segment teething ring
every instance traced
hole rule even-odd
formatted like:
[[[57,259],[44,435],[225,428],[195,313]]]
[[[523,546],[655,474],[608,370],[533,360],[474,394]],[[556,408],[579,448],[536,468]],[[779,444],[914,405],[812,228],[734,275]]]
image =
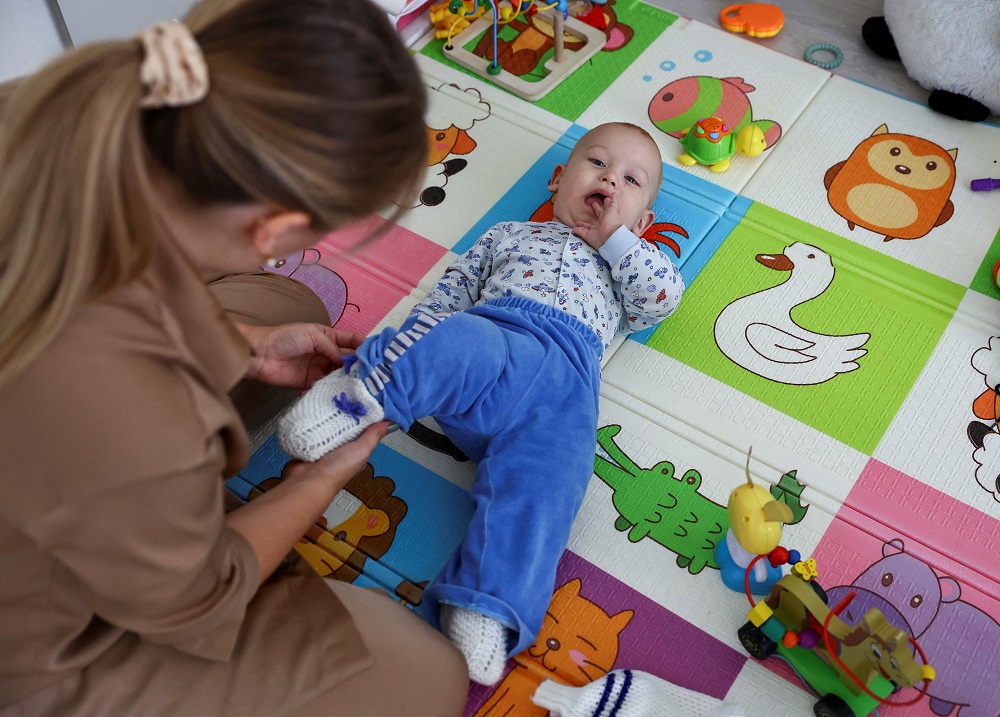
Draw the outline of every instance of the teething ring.
[[[832,69],[838,67],[843,61],[843,53],[839,47],[830,43],[816,43],[806,48],[803,57],[805,61],[825,69]],[[815,58],[814,54],[823,51],[829,52],[834,59],[824,61]]]

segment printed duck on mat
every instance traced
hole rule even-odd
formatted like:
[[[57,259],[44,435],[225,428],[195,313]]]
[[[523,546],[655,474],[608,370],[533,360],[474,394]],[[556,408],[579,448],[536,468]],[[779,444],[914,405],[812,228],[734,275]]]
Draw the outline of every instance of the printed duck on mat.
[[[715,322],[714,333],[717,346],[730,360],[751,372],[776,382],[795,385],[809,385],[823,383],[842,373],[857,370],[857,360],[868,352],[861,348],[870,338],[869,332],[838,336],[812,331],[797,324],[791,316],[792,309],[822,295],[833,282],[835,271],[831,258],[819,248],[798,242],[785,248],[781,255],[760,254],[755,257],[758,263],[776,271],[789,272],[787,280],[776,286],[736,299],[724,308]]]

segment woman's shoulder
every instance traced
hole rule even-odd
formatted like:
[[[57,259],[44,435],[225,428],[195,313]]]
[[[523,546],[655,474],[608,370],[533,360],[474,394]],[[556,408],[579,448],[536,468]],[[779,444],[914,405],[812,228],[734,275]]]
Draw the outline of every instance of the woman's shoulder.
[[[43,352],[27,378],[46,385],[58,377],[65,391],[75,386],[99,384],[107,388],[121,386],[123,390],[131,390],[130,381],[134,377],[145,381],[151,373],[158,373],[177,358],[179,348],[170,331],[169,318],[154,293],[140,279],[113,290],[79,308]],[[156,390],[157,384],[147,384],[148,390]]]

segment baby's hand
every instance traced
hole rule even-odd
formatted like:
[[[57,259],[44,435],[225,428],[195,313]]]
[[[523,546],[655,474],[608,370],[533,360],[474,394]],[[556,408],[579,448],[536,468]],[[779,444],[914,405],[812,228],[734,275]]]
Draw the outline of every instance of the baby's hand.
[[[614,231],[623,225],[619,212],[618,202],[614,194],[604,199],[603,204],[595,205],[595,212],[597,216],[597,222],[577,222],[572,233],[583,240],[591,247],[598,250],[603,246]]]

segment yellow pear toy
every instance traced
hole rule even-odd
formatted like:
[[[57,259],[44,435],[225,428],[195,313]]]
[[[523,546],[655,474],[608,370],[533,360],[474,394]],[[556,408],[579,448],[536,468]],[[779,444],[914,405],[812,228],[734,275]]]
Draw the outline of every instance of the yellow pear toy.
[[[749,472],[751,449],[748,453],[745,469],[746,483],[738,486],[731,492],[727,506],[730,527],[725,538],[717,544],[714,555],[719,566],[723,582],[732,589],[741,592],[745,589],[757,594],[766,594],[782,575],[780,567],[770,564],[766,559],[758,560],[748,577],[747,568],[758,555],[767,555],[779,545],[782,535],[782,524],[795,521],[793,512],[787,504],[774,498],[767,489],[754,483]]]
[[[732,491],[728,500],[727,509],[731,528],[739,544],[749,552],[755,555],[767,554],[780,544],[782,533],[782,524],[793,520],[793,515],[789,506],[785,503],[775,499],[767,489],[754,483],[749,472],[750,451],[748,453],[746,467],[746,483],[739,486]]]

